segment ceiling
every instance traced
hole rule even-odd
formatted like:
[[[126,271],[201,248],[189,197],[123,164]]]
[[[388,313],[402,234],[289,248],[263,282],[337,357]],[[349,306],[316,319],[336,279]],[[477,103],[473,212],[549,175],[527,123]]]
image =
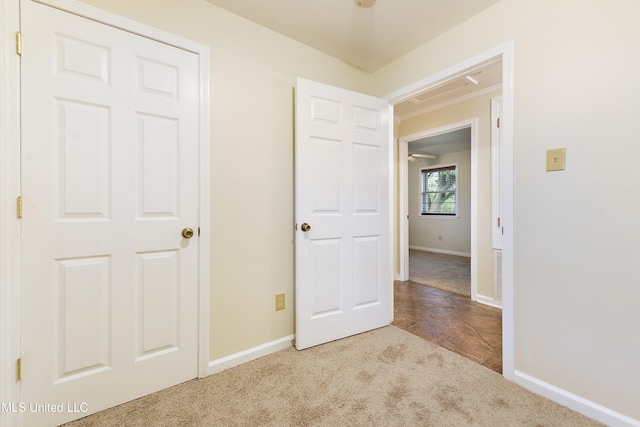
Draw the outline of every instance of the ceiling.
[[[206,0],[213,4],[339,59],[365,71],[374,72],[496,3],[501,0],[377,0],[373,6],[366,8],[359,7],[354,0]],[[471,97],[500,90],[502,78],[502,61],[494,61],[465,71],[417,93],[410,99],[394,106],[394,114],[397,119],[404,120]],[[453,145],[448,145],[449,150],[460,151]],[[412,142],[409,147],[417,146]]]
[[[353,0],[206,0],[211,3],[328,54],[354,66],[369,72],[377,70],[498,2],[500,0],[378,0],[373,6],[366,8],[358,7]]]
[[[502,86],[502,59],[497,60],[480,65],[451,76],[436,85],[427,88],[415,94],[408,100],[394,106],[394,114],[396,118],[403,120],[471,98],[501,90]]]
[[[442,134],[432,136],[409,142],[408,146],[410,155],[415,153],[433,155],[438,157],[444,154],[470,150],[471,148],[471,127],[460,129]]]

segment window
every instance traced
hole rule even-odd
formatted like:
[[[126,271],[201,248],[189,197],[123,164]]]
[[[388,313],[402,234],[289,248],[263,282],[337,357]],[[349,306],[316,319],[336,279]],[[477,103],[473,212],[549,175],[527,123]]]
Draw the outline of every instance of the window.
[[[457,165],[431,168],[421,170],[421,190],[420,213],[424,216],[455,216],[457,213]]]

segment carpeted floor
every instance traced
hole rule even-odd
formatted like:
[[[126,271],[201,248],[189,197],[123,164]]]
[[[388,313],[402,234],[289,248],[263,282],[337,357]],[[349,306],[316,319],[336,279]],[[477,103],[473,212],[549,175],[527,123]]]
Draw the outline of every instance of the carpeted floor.
[[[471,297],[471,287],[470,258],[466,257],[411,249],[409,252],[409,280],[415,282],[431,286],[440,289],[456,293],[467,297]]]
[[[290,348],[206,378],[191,381],[119,406],[71,423],[68,427],[93,426],[383,426],[594,426],[599,424],[507,381],[499,374],[393,326],[383,328],[299,352]]]

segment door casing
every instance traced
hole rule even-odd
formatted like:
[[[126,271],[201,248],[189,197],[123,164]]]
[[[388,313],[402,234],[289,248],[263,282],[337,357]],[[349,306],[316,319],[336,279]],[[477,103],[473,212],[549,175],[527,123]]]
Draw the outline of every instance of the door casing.
[[[0,358],[0,401],[5,402],[20,402],[19,383],[16,379],[16,361],[20,356],[20,267],[23,261],[20,254],[20,239],[21,223],[17,216],[16,201],[20,194],[21,171],[20,166],[20,59],[16,51],[15,33],[20,30],[20,0],[0,0],[0,27],[5,28],[15,28],[15,31],[1,31],[0,42],[3,66],[0,70],[0,90],[3,95],[0,106],[0,157],[3,163],[0,170],[0,244],[3,255],[0,259],[0,309],[3,314],[0,326],[1,345]],[[210,181],[209,166],[210,162],[209,141],[210,126],[209,101],[209,47],[73,0],[37,0],[43,4],[191,52],[197,55],[199,60],[199,158],[200,166],[199,189],[199,210],[200,236],[198,243],[198,374],[201,377],[208,375],[209,353],[209,307],[210,271],[209,259],[210,235]],[[9,426],[18,425],[19,414],[8,411],[0,411],[0,424]]]
[[[0,402],[19,402],[19,384],[16,380],[16,361],[19,357],[20,335],[19,325],[20,313],[20,288],[19,284],[20,258],[19,221],[16,216],[16,200],[20,192],[20,61],[15,49],[15,33],[20,25],[19,0],[0,0],[0,47],[0,94],[0,163],[0,250],[2,254],[0,261],[0,330]],[[12,426],[17,425],[18,417],[13,413],[0,411],[0,425]]]

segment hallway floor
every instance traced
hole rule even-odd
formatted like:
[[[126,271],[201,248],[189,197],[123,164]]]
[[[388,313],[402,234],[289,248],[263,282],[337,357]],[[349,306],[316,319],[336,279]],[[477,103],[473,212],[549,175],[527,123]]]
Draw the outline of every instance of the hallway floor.
[[[502,313],[500,309],[477,303],[463,296],[410,281],[395,282],[394,297],[394,320],[393,325],[463,356],[497,372],[502,373]]]

